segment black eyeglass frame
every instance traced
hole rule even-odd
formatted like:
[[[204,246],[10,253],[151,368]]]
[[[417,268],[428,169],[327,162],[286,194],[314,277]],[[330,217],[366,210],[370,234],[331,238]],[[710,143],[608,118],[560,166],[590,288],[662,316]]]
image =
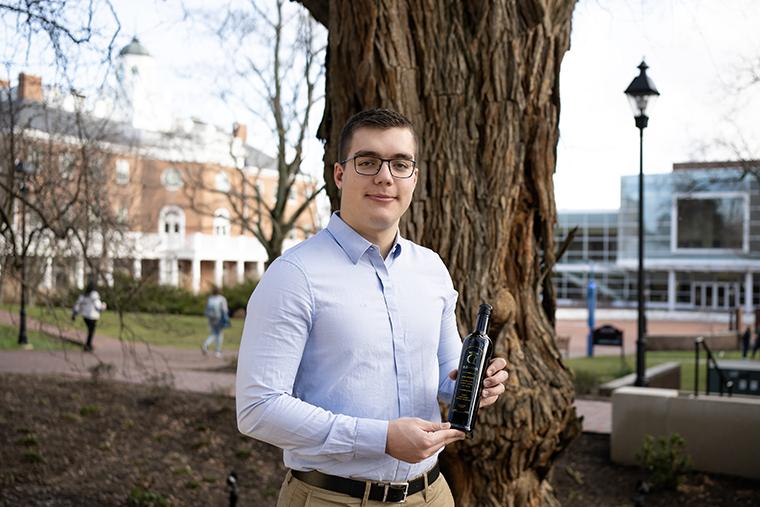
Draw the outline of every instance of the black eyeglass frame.
[[[384,159],[383,158],[370,155],[356,155],[354,156],[339,162],[340,164],[345,166],[350,161],[354,161],[354,169],[357,174],[364,176],[376,176],[382,169],[384,164],[387,162],[391,176],[397,179],[406,179],[411,178],[414,174],[417,164],[415,160],[404,159],[400,158]],[[371,174],[360,173],[356,166],[355,158],[372,158],[381,161],[377,171],[375,173]],[[398,176],[394,174],[391,163],[393,160],[401,160],[412,163],[412,170],[408,176]]]

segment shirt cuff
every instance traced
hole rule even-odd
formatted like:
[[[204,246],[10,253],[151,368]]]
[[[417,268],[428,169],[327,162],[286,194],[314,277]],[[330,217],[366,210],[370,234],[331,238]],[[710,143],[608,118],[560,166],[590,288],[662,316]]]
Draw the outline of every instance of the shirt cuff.
[[[388,422],[374,419],[358,418],[356,429],[355,454],[357,458],[375,457],[384,455],[386,447],[388,426]]]

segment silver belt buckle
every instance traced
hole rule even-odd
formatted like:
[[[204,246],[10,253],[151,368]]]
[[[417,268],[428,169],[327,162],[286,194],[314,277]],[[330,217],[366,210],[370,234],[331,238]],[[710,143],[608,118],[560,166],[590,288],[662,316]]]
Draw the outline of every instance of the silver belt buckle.
[[[407,482],[389,482],[383,483],[384,489],[384,493],[382,503],[387,501],[388,492],[391,490],[399,491],[403,491],[403,497],[400,501],[387,502],[390,503],[405,503],[408,495],[409,483]]]

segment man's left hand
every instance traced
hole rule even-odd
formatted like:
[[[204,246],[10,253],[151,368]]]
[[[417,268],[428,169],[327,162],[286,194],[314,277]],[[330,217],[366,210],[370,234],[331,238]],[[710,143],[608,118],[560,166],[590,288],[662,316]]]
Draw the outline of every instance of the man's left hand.
[[[481,408],[489,406],[495,403],[500,395],[505,391],[504,384],[508,378],[508,373],[505,369],[507,364],[506,360],[500,357],[491,360],[488,367],[485,378],[479,406]],[[454,369],[449,373],[449,377],[454,381],[457,377],[458,370]]]

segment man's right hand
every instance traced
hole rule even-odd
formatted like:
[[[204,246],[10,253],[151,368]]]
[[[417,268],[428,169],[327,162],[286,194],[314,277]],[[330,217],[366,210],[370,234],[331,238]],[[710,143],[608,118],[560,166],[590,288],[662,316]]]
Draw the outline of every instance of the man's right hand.
[[[386,445],[386,453],[395,458],[410,463],[417,463],[433,455],[446,445],[465,438],[464,432],[450,428],[450,422],[440,422],[436,423],[418,418],[404,417],[389,422]]]

